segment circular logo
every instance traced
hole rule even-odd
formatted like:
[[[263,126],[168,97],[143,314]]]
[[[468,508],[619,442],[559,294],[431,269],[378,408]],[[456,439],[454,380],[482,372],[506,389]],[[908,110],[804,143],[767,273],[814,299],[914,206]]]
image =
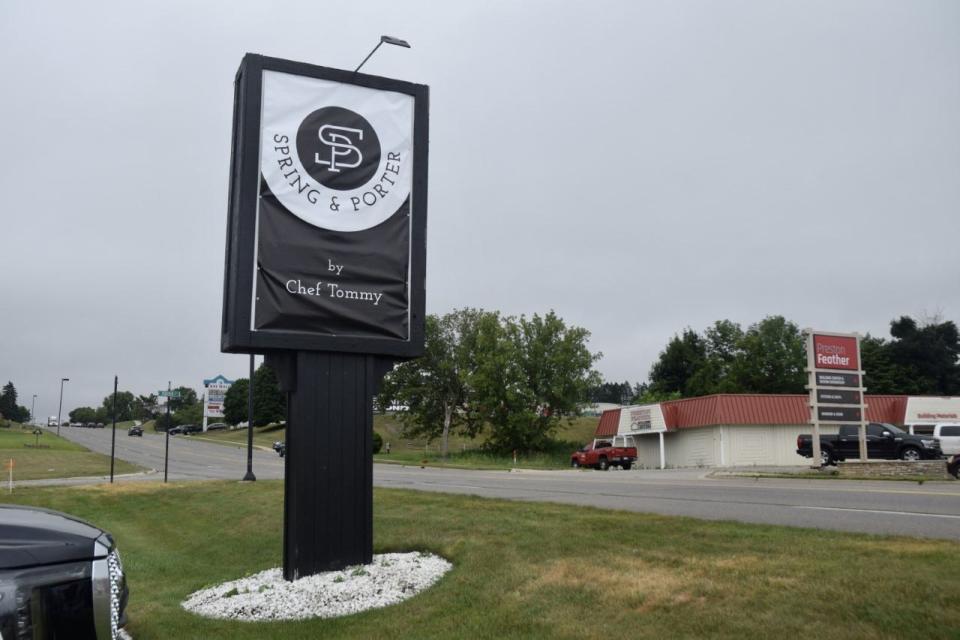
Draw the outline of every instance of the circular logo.
[[[296,139],[297,154],[302,165],[312,177],[327,188],[343,191],[354,189],[367,183],[376,173],[380,165],[381,145],[375,130],[363,116],[346,108],[331,106],[319,109],[309,114],[299,126]]]

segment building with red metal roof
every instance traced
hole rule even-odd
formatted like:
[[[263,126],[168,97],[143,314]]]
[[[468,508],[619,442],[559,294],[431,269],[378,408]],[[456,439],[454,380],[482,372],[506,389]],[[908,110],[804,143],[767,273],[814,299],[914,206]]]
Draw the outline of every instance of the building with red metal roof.
[[[638,467],[684,467],[796,465],[809,464],[809,460],[796,454],[796,436],[811,432],[809,399],[807,395],[779,394],[720,394],[609,410],[601,415],[596,431],[596,438],[621,437],[638,448]],[[866,395],[867,421],[889,423],[906,427],[912,432],[926,433],[938,419],[956,419],[960,414],[960,397],[935,398],[900,395]],[[838,426],[820,428],[823,433],[837,432]]]

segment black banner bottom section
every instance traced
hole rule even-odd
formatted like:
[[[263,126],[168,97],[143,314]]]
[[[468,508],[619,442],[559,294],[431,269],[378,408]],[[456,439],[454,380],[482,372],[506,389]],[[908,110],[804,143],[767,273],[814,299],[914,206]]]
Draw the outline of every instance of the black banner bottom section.
[[[279,202],[262,182],[258,214],[257,265],[253,329],[259,331],[278,331],[364,338],[409,339],[409,295],[408,278],[410,243],[409,197],[393,216],[375,227],[356,232],[341,232],[318,228],[297,218]]]

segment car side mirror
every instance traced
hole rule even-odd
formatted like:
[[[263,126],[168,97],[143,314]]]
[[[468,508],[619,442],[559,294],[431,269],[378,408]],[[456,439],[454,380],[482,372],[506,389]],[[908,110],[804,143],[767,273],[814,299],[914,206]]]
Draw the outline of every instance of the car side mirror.
[[[883,437],[888,437],[886,438],[892,437],[893,434],[891,432],[887,431],[883,431],[882,433]]]

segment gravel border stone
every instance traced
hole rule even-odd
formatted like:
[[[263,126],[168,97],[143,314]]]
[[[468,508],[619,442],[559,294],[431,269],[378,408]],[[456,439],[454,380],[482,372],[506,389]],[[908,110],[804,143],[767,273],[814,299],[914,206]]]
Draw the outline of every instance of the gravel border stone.
[[[284,580],[279,567],[194,592],[180,604],[184,609],[205,617],[249,621],[294,620],[339,617],[399,603],[430,587],[452,568],[452,564],[439,556],[422,552],[376,554],[371,565],[360,565],[340,571],[330,571],[289,582]]]

